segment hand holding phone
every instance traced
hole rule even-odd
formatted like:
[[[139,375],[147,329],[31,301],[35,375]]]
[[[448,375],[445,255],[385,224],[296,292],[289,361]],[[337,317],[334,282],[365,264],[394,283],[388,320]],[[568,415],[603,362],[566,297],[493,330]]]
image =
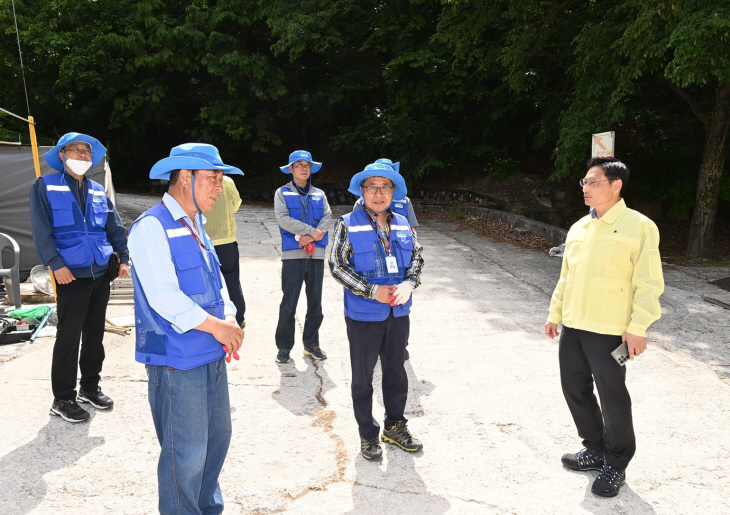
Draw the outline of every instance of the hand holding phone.
[[[623,341],[620,346],[615,349],[611,353],[612,357],[616,360],[619,365],[624,366],[626,362],[630,360],[627,342]]]

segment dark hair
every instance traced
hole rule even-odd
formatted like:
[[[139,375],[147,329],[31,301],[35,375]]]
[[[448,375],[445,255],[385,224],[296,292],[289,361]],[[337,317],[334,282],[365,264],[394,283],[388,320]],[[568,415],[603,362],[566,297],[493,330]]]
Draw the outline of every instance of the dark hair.
[[[586,162],[587,171],[594,167],[598,167],[602,169],[606,178],[611,182],[621,178],[622,181],[622,186],[618,196],[623,197],[623,192],[628,183],[629,177],[629,168],[621,161],[614,157],[593,157]]]
[[[169,186],[175,186],[179,178],[179,175],[181,170],[177,169],[179,170],[173,170],[170,175],[169,182]]]

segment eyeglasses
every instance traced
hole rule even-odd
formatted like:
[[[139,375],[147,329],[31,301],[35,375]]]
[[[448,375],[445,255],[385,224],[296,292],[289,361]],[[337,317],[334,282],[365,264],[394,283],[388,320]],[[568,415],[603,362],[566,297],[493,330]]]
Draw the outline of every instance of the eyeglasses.
[[[391,186],[379,186],[381,187],[373,186],[362,186],[363,190],[370,194],[376,194],[379,190],[382,194],[386,195],[390,193],[394,188]]]
[[[73,148],[69,149],[64,149],[64,153],[77,156],[89,155],[87,156],[93,157],[94,153],[94,152],[89,149],[81,148]]]
[[[582,187],[589,186],[587,187],[592,188],[597,184],[595,183],[604,182],[609,182],[611,181],[607,179],[603,180],[585,179],[581,179],[579,182],[580,186]]]

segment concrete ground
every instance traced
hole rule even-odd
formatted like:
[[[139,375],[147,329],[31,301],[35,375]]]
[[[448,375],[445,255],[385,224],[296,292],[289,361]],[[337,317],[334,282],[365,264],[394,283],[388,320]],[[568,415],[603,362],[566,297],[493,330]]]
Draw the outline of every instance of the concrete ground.
[[[221,479],[227,514],[494,514],[581,513],[608,514],[659,514],[730,513],[730,319],[726,310],[701,300],[702,294],[728,301],[728,295],[706,281],[730,275],[730,270],[665,268],[667,288],[662,298],[663,317],[649,332],[649,352],[628,365],[628,380],[633,399],[638,451],[628,471],[628,482],[616,499],[596,498],[589,490],[596,473],[569,472],[560,465],[560,456],[581,447],[559,387],[556,343],[542,336],[549,298],[559,273],[561,260],[463,232],[448,223],[427,220],[418,231],[426,262],[422,286],[415,291],[411,321],[408,416],[410,429],[424,444],[424,451],[412,455],[386,445],[382,463],[367,462],[359,454],[359,439],[350,401],[350,368],[342,305],[342,289],[326,272],[323,303],[325,318],[319,337],[330,359],[315,363],[301,354],[301,326],[306,309],[304,296],[300,301],[298,339],[289,364],[276,365],[274,337],[280,299],[279,232],[270,207],[244,206],[238,215],[243,290],[247,301],[245,351],[229,367],[234,436]],[[0,397],[6,401],[0,446],[0,514],[148,514],[156,512],[156,463],[159,449],[149,411],[144,367],[133,360],[134,337],[107,333],[102,388],[117,401],[113,412],[93,412],[90,423],[72,425],[48,414],[52,398],[49,384],[52,338],[4,349],[0,363]],[[117,195],[120,210],[132,217],[160,199]],[[131,304],[115,303],[108,308],[110,317],[133,313]],[[375,418],[383,416],[376,374]]]

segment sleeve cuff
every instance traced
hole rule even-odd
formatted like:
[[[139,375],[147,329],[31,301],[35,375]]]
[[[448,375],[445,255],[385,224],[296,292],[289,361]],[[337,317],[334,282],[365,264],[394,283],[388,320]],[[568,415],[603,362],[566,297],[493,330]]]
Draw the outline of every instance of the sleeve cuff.
[[[552,312],[550,312],[548,318],[548,322],[558,324],[560,324],[562,320],[561,316]]]
[[[230,301],[225,301],[224,314],[225,316],[232,315],[230,316],[235,316],[237,312],[237,310],[234,304]]]
[[[646,337],[646,330],[648,329],[639,326],[633,323],[632,323],[627,327],[626,332],[636,336],[642,337]]]
[[[373,283],[369,283],[368,286],[367,298],[372,299],[374,299],[375,292],[378,286]]]
[[[176,316],[173,326],[176,331],[181,334],[189,331],[200,325],[206,321],[208,315],[200,306],[196,305],[188,311]]]
[[[67,266],[65,264],[64,262],[60,256],[59,256],[55,258],[50,262],[49,267],[54,271],[56,271]]]

